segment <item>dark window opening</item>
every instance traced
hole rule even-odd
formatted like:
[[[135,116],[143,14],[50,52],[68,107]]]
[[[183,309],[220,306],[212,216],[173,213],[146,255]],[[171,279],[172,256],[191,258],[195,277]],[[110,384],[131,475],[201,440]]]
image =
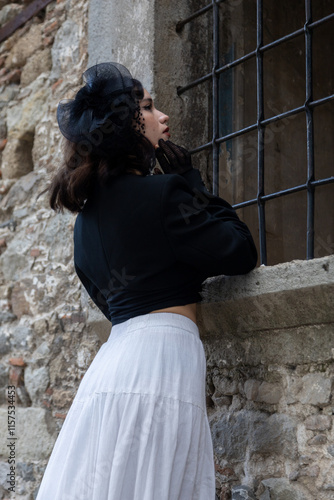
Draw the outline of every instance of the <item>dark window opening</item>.
[[[330,62],[334,44],[334,8],[332,0],[281,0],[214,0],[195,11],[190,17],[179,22],[176,28],[179,32],[187,25],[193,26],[205,18],[210,30],[207,40],[211,61],[203,61],[201,74],[194,80],[178,87],[178,95],[208,91],[208,136],[206,141],[197,145],[192,151],[194,157],[206,153],[212,166],[212,191],[231,202],[242,218],[249,226],[257,242],[261,264],[272,265],[297,259],[321,257],[334,253],[334,140],[334,65]]]

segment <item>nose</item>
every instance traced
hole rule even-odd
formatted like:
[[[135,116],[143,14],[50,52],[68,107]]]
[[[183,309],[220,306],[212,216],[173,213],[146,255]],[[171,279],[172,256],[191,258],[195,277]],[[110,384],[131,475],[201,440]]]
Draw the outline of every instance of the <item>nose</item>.
[[[169,121],[169,116],[163,113],[161,113],[161,116],[159,118],[159,122],[163,124]]]

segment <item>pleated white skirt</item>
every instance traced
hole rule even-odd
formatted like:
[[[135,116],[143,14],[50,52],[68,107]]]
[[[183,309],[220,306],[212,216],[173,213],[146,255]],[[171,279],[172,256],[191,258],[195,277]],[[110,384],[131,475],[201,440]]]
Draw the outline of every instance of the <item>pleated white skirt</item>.
[[[204,349],[196,323],[181,314],[163,312],[137,316],[112,327],[108,341],[102,345],[84,376],[62,427],[48,463],[36,500],[215,500],[215,478],[212,440],[206,410],[205,395],[206,362]]]

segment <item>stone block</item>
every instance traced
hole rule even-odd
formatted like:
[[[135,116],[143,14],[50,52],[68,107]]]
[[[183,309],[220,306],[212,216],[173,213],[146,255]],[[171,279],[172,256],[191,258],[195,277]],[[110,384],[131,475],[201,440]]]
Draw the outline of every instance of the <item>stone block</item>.
[[[5,366],[1,364],[0,367],[0,404],[7,404],[7,393],[6,391],[8,386],[9,368],[8,366]]]
[[[28,32],[23,35],[13,47],[10,51],[8,58],[6,59],[5,66],[7,68],[20,68],[24,66],[28,58],[34,54],[38,50],[42,47],[42,26],[39,24],[33,24],[30,28]]]
[[[4,493],[7,488],[8,488],[7,479],[7,475],[10,471],[10,465],[7,463],[9,462],[0,462],[0,493]]]
[[[20,283],[16,283],[13,288],[11,300],[13,313],[20,319],[23,315],[31,315],[29,304],[25,296],[25,291],[26,287]],[[10,263],[12,263],[16,260],[15,260]]]
[[[329,445],[331,446],[328,446],[327,450],[330,455],[334,457],[334,445]]]
[[[301,378],[292,377],[288,377],[287,380],[286,400],[287,404],[293,404],[299,401],[299,394],[301,391],[303,387],[303,383]]]
[[[58,408],[64,408],[68,409],[72,403],[74,398],[74,394],[73,391],[68,390],[54,389],[53,392],[52,398],[54,405]]]
[[[31,361],[37,365],[41,362],[45,361],[45,362],[49,360],[50,355],[50,351],[49,342],[47,341],[43,341],[34,351],[31,356]],[[45,320],[40,320],[40,322],[35,322],[33,325],[34,331],[39,335],[43,335],[47,330],[46,324]]]
[[[212,399],[216,405],[220,407],[225,406],[230,406],[232,403],[232,398],[231,396],[227,396],[217,397],[214,395],[213,394]]]
[[[80,346],[77,353],[77,357],[76,362],[79,368],[82,368],[87,370],[90,365],[92,361],[93,354],[88,346]]]
[[[0,25],[1,27],[12,19],[17,16],[20,11],[22,10],[23,6],[17,3],[11,3],[7,5],[5,5],[2,9],[1,7],[0,16]]]
[[[37,401],[40,396],[44,394],[50,382],[48,368],[44,366],[37,368],[32,366],[28,366],[25,370],[24,377],[25,386],[31,399],[33,403]]]
[[[244,461],[247,448],[250,438],[252,423],[252,412],[242,411],[237,413],[224,415],[216,422],[212,425],[212,436],[215,454],[219,457],[224,457],[224,460],[231,461],[229,460],[242,462]]]
[[[320,472],[320,469],[318,465],[309,465],[299,470],[299,475],[301,476],[314,477],[318,477]]]
[[[288,477],[290,481],[296,481],[298,479],[299,475],[299,471],[295,469],[289,474],[289,476]]]
[[[245,485],[238,485],[233,487],[232,488],[232,500],[256,500],[256,496],[251,488]]]
[[[90,330],[95,332],[102,344],[107,341],[111,331],[111,324],[93,302],[92,302],[83,286],[81,286],[81,301],[82,307],[86,308],[88,315],[86,323]]]
[[[313,438],[309,440],[307,444],[312,446],[313,445],[323,445],[327,443],[327,439],[326,435],[322,434],[320,434],[313,437]]]
[[[55,423],[49,411],[43,409],[30,407],[26,408],[16,407],[16,430],[15,434],[18,438],[16,442],[16,459],[20,462],[31,462],[35,460],[45,460],[49,458],[51,452],[58,434]],[[7,420],[7,408],[0,408],[0,435],[4,437],[8,437]],[[4,457],[8,457],[7,439],[0,439],[0,454]]]
[[[261,481],[266,490],[260,497],[260,500],[308,500],[302,492],[291,486],[288,480],[284,478],[271,478]]]
[[[24,325],[17,325],[14,329],[10,339],[12,348],[20,351],[20,350],[24,349],[28,347],[28,341],[32,335],[32,330],[28,327]]]
[[[306,428],[306,429],[313,430],[321,431],[328,430],[331,428],[332,424],[332,419],[330,416],[326,415],[312,415],[308,417],[307,417],[304,423]]]
[[[257,402],[262,402],[270,404],[277,404],[280,400],[282,396],[282,388],[278,384],[274,384],[266,382],[265,381],[261,382],[256,380],[250,379],[245,382],[244,388],[247,399]]]
[[[305,375],[302,379],[303,384],[303,388],[299,396],[300,402],[304,404],[319,405],[328,404],[330,400],[332,383],[331,379],[321,374],[313,373]]]
[[[297,439],[297,428],[296,421],[288,415],[276,413],[269,416],[260,413],[253,416],[253,423],[252,427],[253,431],[249,436],[251,454],[272,455],[281,455],[290,459],[296,459],[298,454]]]
[[[330,302],[333,294],[333,275],[330,271],[334,262],[334,255],[306,261],[296,261],[258,268],[244,276],[218,276],[207,280],[203,285],[202,293],[203,301],[199,310],[198,323],[202,338],[221,338],[222,332],[232,334],[235,339],[230,350],[220,346],[227,362],[232,364],[237,356],[234,348],[237,338],[245,339],[244,353],[241,353],[244,363],[255,365],[263,362],[287,364],[296,364],[323,361],[331,358],[331,353],[327,346],[333,343],[333,331],[332,327],[334,312]],[[270,306],[270,315],[265,313]]]
[[[6,353],[10,352],[10,350],[11,348],[8,336],[1,328],[0,330],[0,355],[8,354]]]
[[[239,392],[238,387],[238,381],[233,379],[230,379],[226,377],[213,377],[213,382],[216,389],[217,395],[218,397],[223,395],[224,396],[231,396],[238,393]]]
[[[48,330],[48,325],[47,321],[43,318],[38,318],[32,325],[35,332],[38,336],[41,336],[45,334]],[[45,340],[36,350],[33,354],[40,357],[43,356],[47,356],[49,355],[48,344]]]
[[[33,465],[31,464],[26,463],[22,462],[18,462],[17,465],[17,474],[25,481],[35,481],[35,480],[33,469]]]
[[[0,117],[0,132],[1,144],[4,146],[2,150],[3,151],[6,144],[4,142],[7,136],[7,125],[5,119],[4,119]],[[2,106],[2,104],[6,105],[8,104],[4,101],[1,101],[2,96],[0,93],[0,110]]]
[[[2,159],[2,168],[3,178],[8,179],[18,178],[25,175],[29,172],[33,170],[32,154],[33,140],[33,135],[25,135],[19,138],[10,136],[8,138],[8,142],[4,151]]]
[[[27,134],[34,135],[36,125],[41,121],[48,107],[48,98],[52,89],[43,86],[46,80],[46,75],[44,72],[26,88],[31,91],[27,97],[18,101],[7,109],[7,120],[8,136],[19,138],[28,136]]]
[[[39,50],[32,56],[28,60],[26,64],[22,70],[21,79],[21,85],[25,86],[29,84],[35,80],[41,73],[50,71],[52,64],[51,53],[51,49],[47,48],[43,50]]]
[[[247,453],[266,456],[271,455],[277,456],[281,455],[294,460],[297,456],[296,422],[289,415],[279,414],[274,414],[269,416],[262,412],[253,412],[245,410],[224,415],[216,422],[212,426],[212,436],[215,453],[218,457],[222,456],[226,460],[238,461],[243,462]]]
[[[27,205],[32,195],[37,189],[38,182],[40,181],[41,177],[37,172],[33,171],[28,173],[17,180],[13,183],[1,204],[6,209],[15,207],[18,205],[24,204]]]
[[[72,231],[71,224],[74,220],[74,216],[68,212],[63,214],[54,214],[50,217],[45,226],[43,237],[43,241],[48,247],[48,258],[50,262],[61,262],[65,265],[72,261],[73,257]],[[64,247],[64,241],[65,237],[68,242],[69,243]],[[65,278],[64,280],[64,286],[65,284]],[[68,287],[68,282],[66,284]]]
[[[79,27],[76,23],[69,19],[67,19],[62,25],[60,29],[57,32],[52,49],[52,68],[50,77],[52,81],[58,80],[61,76],[64,73],[71,67],[77,64],[80,59],[80,42]]]
[[[306,455],[301,455],[298,460],[300,465],[308,465],[312,462],[312,458],[310,456]]]
[[[271,404],[278,404],[282,396],[282,388],[277,384],[269,383],[264,381],[260,385],[258,389],[258,392],[256,401]]]
[[[7,282],[13,281],[17,281],[21,278],[23,273],[29,269],[31,261],[26,255],[28,251],[29,247],[29,242],[17,239],[10,241],[5,252],[0,255],[0,267],[2,271],[4,277]],[[16,292],[20,286],[17,282],[14,286]],[[27,285],[31,285],[31,282],[27,281]],[[11,298],[13,303],[13,292]],[[16,314],[14,311],[13,309],[13,313]],[[14,296],[14,301],[16,298]]]
[[[246,396],[249,400],[255,401],[257,397],[259,387],[261,383],[260,381],[252,379],[248,379],[245,383],[244,387],[244,391]]]

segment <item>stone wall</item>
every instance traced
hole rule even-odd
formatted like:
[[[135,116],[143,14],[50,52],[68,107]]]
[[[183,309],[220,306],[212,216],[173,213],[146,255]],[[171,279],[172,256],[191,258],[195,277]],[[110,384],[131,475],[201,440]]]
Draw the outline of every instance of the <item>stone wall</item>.
[[[36,197],[47,185],[51,176],[59,165],[61,150],[61,136],[56,123],[56,105],[61,98],[72,97],[74,92],[81,84],[81,76],[87,65],[88,58],[87,47],[88,0],[60,0],[52,2],[0,45],[0,146],[1,152],[0,208],[0,432],[2,437],[0,445],[0,498],[34,499],[51,450],[79,383],[100,345],[98,337],[90,331],[82,304],[87,298],[81,291],[80,283],[74,271],[72,234],[75,217],[68,213],[56,214],[50,210],[46,194]],[[9,496],[7,479],[8,467],[7,388],[8,384],[16,386],[16,492]],[[8,2],[1,1],[0,23],[4,23],[23,9],[28,2]]]
[[[220,500],[234,499],[283,500],[329,500],[334,498],[334,429],[333,425],[334,403],[333,397],[334,367],[334,311],[332,306],[334,286],[334,255],[311,261],[298,261],[254,270],[249,275],[240,277],[217,277],[208,279],[203,288],[203,301],[199,306],[198,320],[207,359],[207,404],[214,445],[218,492]]]
[[[0,500],[11,498],[30,500],[35,498],[48,458],[81,379],[110,330],[110,324],[87,296],[74,271],[72,235],[75,216],[68,213],[56,214],[50,210],[46,195],[37,198],[61,161],[61,136],[56,123],[56,106],[61,98],[72,97],[81,83],[81,75],[88,65],[111,58],[128,66],[135,76],[142,79],[157,101],[157,107],[170,115],[173,140],[191,148],[203,142],[209,134],[209,99],[206,85],[178,98],[174,89],[196,78],[203,65],[210,71],[210,56],[206,41],[212,36],[207,16],[197,22],[193,31],[189,26],[179,33],[175,32],[175,23],[202,5],[199,0],[138,1],[135,27],[129,12],[130,2],[55,0],[0,45],[0,148],[1,152],[0,215],[0,435],[8,438],[7,418],[8,414],[7,386],[14,385],[16,393],[16,493],[9,495],[7,481],[9,449],[4,438],[0,444]],[[217,497],[221,500],[329,500],[334,497],[333,456],[333,317],[331,296],[333,292],[333,259],[329,257],[306,262],[296,262],[255,270],[246,277],[208,278],[203,289],[203,302],[199,308],[199,325],[208,360],[207,379],[208,412],[214,441],[217,482]],[[0,1],[0,23],[4,23],[23,9],[27,2]],[[211,181],[210,157],[202,152],[195,161],[208,187]],[[122,19],[122,31],[113,21]]]

